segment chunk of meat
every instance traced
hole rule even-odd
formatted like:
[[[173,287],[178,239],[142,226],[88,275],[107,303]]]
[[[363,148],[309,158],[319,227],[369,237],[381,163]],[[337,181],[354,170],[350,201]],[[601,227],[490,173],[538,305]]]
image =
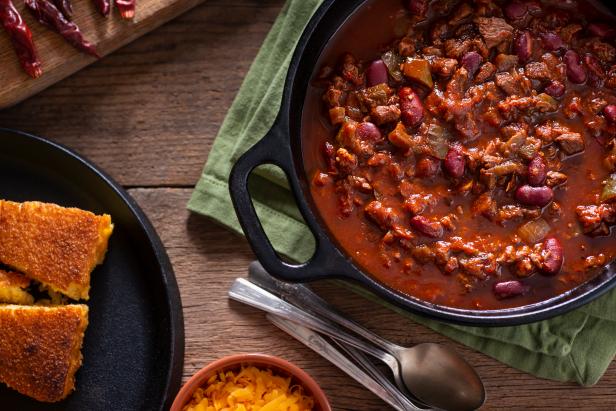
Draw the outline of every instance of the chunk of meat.
[[[343,56],[342,74],[345,79],[356,85],[361,85],[364,81],[364,75],[360,71],[358,64],[355,58],[349,53],[348,53]]]
[[[411,213],[411,214],[416,215],[422,214],[426,209],[430,209],[436,205],[437,201],[436,197],[432,194],[418,194],[410,194],[405,200],[403,204],[403,208]]]
[[[551,74],[546,63],[542,62],[529,62],[525,67],[525,73],[528,78],[538,80],[547,80],[551,78]]]
[[[387,230],[395,225],[399,222],[399,217],[393,208],[384,206],[380,201],[371,201],[364,209],[364,211],[369,218],[374,222],[383,230]]]
[[[396,105],[388,105],[384,106],[377,106],[373,108],[370,112],[370,116],[374,123],[378,125],[382,125],[387,123],[396,122],[400,119],[401,112],[399,107]]]
[[[347,179],[342,179],[337,181],[335,187],[335,191],[338,197],[338,208],[341,216],[346,218],[350,216],[354,209],[354,197],[355,193],[353,188]]]
[[[337,89],[333,87],[329,87],[323,96],[323,98],[327,103],[331,107],[336,107],[344,105],[346,94],[344,91]]]
[[[436,176],[439,170],[440,166],[440,160],[432,156],[427,155],[420,158],[416,165],[415,174],[417,177],[421,177],[430,178]]]
[[[421,215],[417,215],[411,218],[410,223],[412,228],[424,235],[431,238],[442,238],[444,230],[442,224],[437,221],[432,221],[426,217]]]
[[[527,97],[509,96],[504,101],[500,102],[497,106],[501,114],[502,114],[509,119],[516,119],[523,115],[530,115],[536,113],[555,112],[559,107],[558,101],[544,92],[539,94]]]
[[[544,123],[540,125],[535,127],[535,134],[546,144],[553,142],[555,138],[562,134],[572,132],[569,128],[556,121],[549,120]]]
[[[344,174],[350,174],[356,169],[358,164],[358,160],[356,155],[351,153],[346,149],[341,147],[337,150],[336,155],[336,161],[338,169]]]
[[[569,133],[564,133],[557,137],[556,137],[555,141],[559,144],[560,148],[568,155],[572,155],[580,152],[584,150],[585,146],[584,139],[580,133],[571,132]]]
[[[616,48],[610,44],[605,42],[600,41],[596,39],[594,39],[587,43],[585,49],[599,58],[599,60],[609,63],[613,63],[616,59]]]
[[[459,59],[470,50],[472,46],[472,42],[468,39],[458,39],[452,38],[444,41],[443,44],[443,49],[445,56],[452,58]]]
[[[514,74],[507,72],[497,73],[495,76],[495,84],[499,87],[509,95],[513,95],[522,96],[529,94],[531,87],[530,81],[524,76],[518,74]]]
[[[496,17],[478,17],[473,20],[478,27],[478,29],[482,36],[487,47],[491,48],[506,40],[510,40],[513,35],[513,27],[508,24],[504,19]]]
[[[497,213],[497,205],[495,201],[491,192],[485,192],[478,197],[473,203],[472,208],[473,213],[480,214],[489,219],[491,219],[495,217]]]
[[[438,57],[431,60],[430,68],[433,73],[443,77],[448,77],[452,75],[458,65],[457,59],[449,58]]]
[[[494,62],[498,71],[501,72],[508,71],[517,65],[519,60],[517,55],[513,55],[500,53],[495,58]]]
[[[474,81],[477,83],[483,83],[492,77],[496,72],[496,66],[490,62],[486,62],[480,67],[478,72],[475,77]]]
[[[459,264],[461,269],[472,276],[480,279],[484,279],[491,275],[495,274],[498,269],[498,264],[496,261],[496,257],[491,253],[480,253],[479,255],[468,258],[459,258]]]
[[[379,84],[369,87],[360,91],[357,95],[362,105],[368,108],[371,108],[382,105],[387,105],[390,97],[393,93],[392,89],[388,85],[384,83],[379,83]]]
[[[554,187],[562,184],[566,182],[567,180],[567,175],[561,172],[553,171],[549,171],[547,172],[546,181],[546,185],[550,187]]]
[[[413,39],[411,37],[405,36],[400,41],[398,45],[398,53],[403,57],[407,57],[411,56],[415,54],[415,43]]]
[[[605,235],[605,231],[601,229],[603,225],[613,225],[616,221],[616,204],[601,204],[599,205],[587,205],[577,206],[575,210],[578,220],[582,227],[584,233],[591,235]]]

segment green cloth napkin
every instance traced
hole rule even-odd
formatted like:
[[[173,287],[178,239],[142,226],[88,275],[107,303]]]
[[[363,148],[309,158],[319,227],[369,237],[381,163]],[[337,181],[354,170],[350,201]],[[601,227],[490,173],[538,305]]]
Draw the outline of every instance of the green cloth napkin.
[[[452,325],[416,316],[389,304],[360,287],[353,286],[354,290],[438,332],[514,367],[540,377],[562,381],[574,381],[583,385],[596,384],[616,353],[616,290],[573,312],[545,321],[515,327],[487,328]],[[220,130],[202,174],[188,205],[190,210],[207,216],[241,234],[241,229],[233,211],[227,183],[231,167],[240,155],[260,139],[269,129],[279,109],[283,85],[288,65],[296,43],[305,25],[322,0],[288,0],[257,56]],[[287,188],[282,172],[272,167],[264,167],[257,170],[250,183],[254,203],[268,236],[278,251],[299,261],[304,261],[312,255],[314,241],[297,210]]]

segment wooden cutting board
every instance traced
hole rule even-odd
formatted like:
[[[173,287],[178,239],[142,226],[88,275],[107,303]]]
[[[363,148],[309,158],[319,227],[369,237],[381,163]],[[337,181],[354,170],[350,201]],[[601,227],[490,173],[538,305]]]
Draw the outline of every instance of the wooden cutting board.
[[[43,75],[37,79],[32,79],[23,72],[7,35],[0,25],[0,109],[11,106],[28,97],[35,94],[97,60],[92,57],[84,55],[65,42],[62,37],[38,23],[26,9],[22,0],[13,0],[16,6],[32,31],[36,49],[42,63]],[[108,18],[102,17],[96,9],[92,0],[73,0],[74,20],[84,34],[85,38],[95,44],[100,55],[106,55],[204,1],[205,0],[137,0],[135,19],[131,21],[122,20],[114,6]]]

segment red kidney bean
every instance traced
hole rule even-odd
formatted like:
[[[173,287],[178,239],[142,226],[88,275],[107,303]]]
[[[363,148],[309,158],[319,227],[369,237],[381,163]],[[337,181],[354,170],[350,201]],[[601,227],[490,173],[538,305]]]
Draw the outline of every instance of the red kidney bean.
[[[419,177],[423,177],[430,178],[435,176],[438,172],[440,164],[440,160],[434,157],[430,156],[424,156],[417,161],[415,168],[415,176]]]
[[[476,72],[479,68],[483,60],[482,56],[478,52],[472,51],[467,53],[462,57],[460,62],[463,67],[468,71],[469,77],[473,77]]]
[[[384,62],[380,59],[374,61],[367,67],[366,72],[367,85],[370,87],[383,83],[388,83],[388,71],[386,66]]]
[[[604,107],[603,112],[607,120],[613,123],[616,123],[616,105],[606,105],[608,106]]]
[[[406,126],[413,127],[419,125],[422,121],[424,113],[424,107],[418,95],[409,87],[402,87],[399,91],[398,95],[400,99],[401,119]]]
[[[597,36],[603,38],[610,38],[616,36],[616,29],[609,25],[604,23],[590,23],[587,27],[588,32],[593,36]]]
[[[517,280],[510,281],[506,281],[495,283],[493,286],[493,292],[497,298],[507,298],[522,295],[526,293],[530,290],[530,287]]]
[[[523,185],[518,188],[515,193],[515,198],[521,203],[525,205],[536,206],[542,207],[548,204],[552,200],[553,196],[553,192],[551,188],[546,186],[535,187],[528,185]]]
[[[379,128],[374,124],[370,122],[362,122],[357,126],[355,131],[356,135],[360,140],[367,141],[377,142],[383,140],[383,136]]]
[[[550,237],[544,240],[543,245],[542,255],[543,259],[541,266],[541,270],[544,274],[553,275],[557,274],[560,270],[562,266],[564,258],[563,248],[558,239],[554,237]]]
[[[428,0],[409,0],[408,5],[409,11],[410,11],[412,15],[421,16],[425,16],[427,12],[428,8]]]
[[[560,36],[550,32],[540,34],[542,42],[544,48],[548,51],[554,51],[564,47],[564,43]]]
[[[523,31],[518,34],[514,41],[513,48],[515,53],[518,57],[521,63],[526,63],[530,58],[532,54],[532,39],[531,34],[527,31]]]
[[[568,50],[565,54],[563,58],[567,68],[567,75],[570,81],[577,84],[585,83],[587,77],[586,72],[580,61],[578,53],[573,50]]]
[[[529,162],[528,167],[528,183],[533,186],[540,186],[544,183],[547,173],[547,166],[542,156],[537,155]]]
[[[565,90],[565,85],[560,82],[556,80],[552,80],[549,85],[545,87],[544,91],[549,95],[555,98],[561,97],[564,94]]]
[[[422,234],[429,237],[434,238],[438,238],[442,237],[444,229],[440,222],[435,222],[430,220],[424,216],[418,215],[411,218],[410,223],[413,228],[418,231]]]
[[[512,1],[505,5],[503,9],[505,14],[508,19],[513,20],[518,20],[523,18],[527,14],[528,10],[528,6],[524,3],[516,1]]]
[[[455,145],[450,148],[445,157],[443,164],[444,169],[449,175],[453,177],[458,178],[464,175],[465,167],[465,160],[464,155],[462,151],[461,146]]]

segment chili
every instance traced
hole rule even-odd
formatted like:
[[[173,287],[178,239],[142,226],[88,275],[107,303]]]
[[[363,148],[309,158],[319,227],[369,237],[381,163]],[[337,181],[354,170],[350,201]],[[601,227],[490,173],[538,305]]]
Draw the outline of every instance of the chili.
[[[53,3],[61,12],[65,18],[70,20],[72,18],[73,12],[72,4],[70,0],[53,0]]]
[[[111,7],[111,1],[109,0],[94,0],[94,3],[99,12],[102,16],[106,17],[109,15]]]
[[[39,77],[42,73],[41,64],[39,60],[33,43],[31,31],[24,21],[22,17],[15,7],[11,0],[0,0],[0,21],[10,38],[20,63],[27,74],[34,78]]]
[[[98,58],[99,56],[94,45],[84,39],[78,27],[74,22],[68,21],[56,6],[47,0],[25,0],[25,5],[37,20],[42,24],[52,29],[58,33],[69,43],[79,50]]]
[[[518,306],[544,300],[564,292],[590,279],[616,255],[616,31],[585,3],[572,1],[547,5],[533,1],[418,1],[374,0],[337,33],[322,57],[322,75],[315,75],[303,111],[304,160],[314,203],[334,238],[359,265],[388,286],[434,303],[463,308],[486,309]]]
[[[133,19],[135,14],[136,0],[115,0],[115,4],[119,11],[122,18],[125,19]]]

